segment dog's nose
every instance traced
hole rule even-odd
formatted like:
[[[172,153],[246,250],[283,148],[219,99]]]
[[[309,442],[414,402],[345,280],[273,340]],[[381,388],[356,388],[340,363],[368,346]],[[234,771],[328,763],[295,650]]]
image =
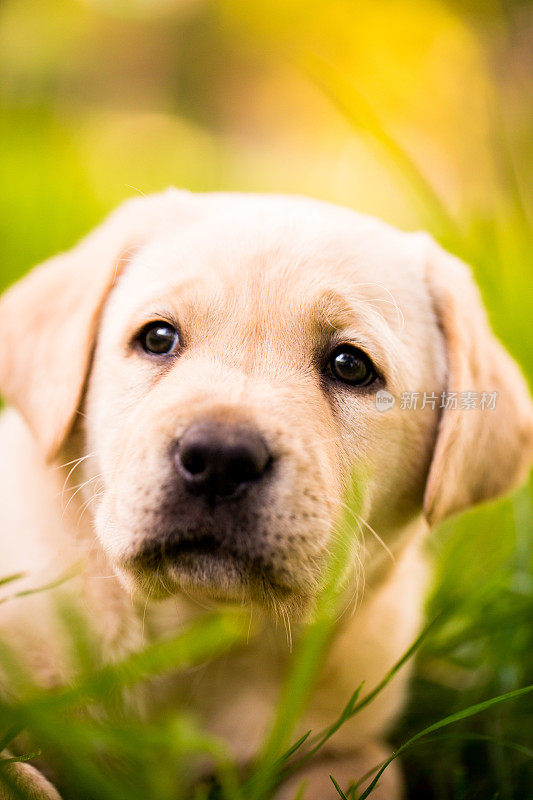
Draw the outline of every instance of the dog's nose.
[[[174,455],[176,468],[183,479],[187,489],[190,493],[207,496],[211,500],[233,498],[249,484],[260,479],[264,474],[271,459],[267,446],[260,435],[248,427],[209,421],[196,423],[187,428],[177,443]]]

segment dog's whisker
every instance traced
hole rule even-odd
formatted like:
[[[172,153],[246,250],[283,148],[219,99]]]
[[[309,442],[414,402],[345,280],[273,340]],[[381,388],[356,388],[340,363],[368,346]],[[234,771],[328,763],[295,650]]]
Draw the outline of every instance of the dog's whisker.
[[[250,607],[249,605],[250,611],[249,622],[247,632],[246,640],[247,646],[249,643],[253,620],[253,603],[250,603]]]
[[[291,624],[289,616],[287,610],[280,603],[280,611],[282,618],[284,622],[287,640],[287,645],[290,653],[292,653],[293,644],[292,639],[292,635]]]
[[[66,477],[61,491],[61,497],[63,497],[70,479],[75,470],[83,463],[93,456],[93,454],[89,454],[69,463],[73,464],[72,468],[71,468]]]
[[[364,594],[365,586],[365,575],[364,566],[358,547],[354,552],[353,575],[353,589],[343,606],[340,610],[336,619],[337,623],[346,613],[351,606],[350,616],[354,615],[357,609],[358,605],[361,601]],[[363,532],[360,523],[356,521],[360,534],[363,535]]]
[[[75,485],[71,486],[67,488],[72,491],[77,489],[85,485],[91,481],[93,481],[99,479],[103,477],[103,473],[99,473],[92,476],[87,479],[87,480]]]
[[[388,300],[377,298],[372,298],[372,301],[376,300],[384,302],[389,302],[396,309],[398,317],[400,321],[400,328],[402,331],[405,326],[405,317],[391,290],[385,285],[378,282],[359,282],[355,285],[359,287],[364,286],[375,286],[381,289],[389,296],[390,300]]]
[[[394,555],[387,545],[379,535],[365,519],[344,502],[341,502],[342,507],[353,517],[354,521],[361,523],[368,529],[382,547],[393,562],[394,564],[396,560]]]
[[[151,595],[153,592],[154,585],[154,581],[151,581],[150,583],[148,592],[145,601],[142,618],[142,623],[141,634],[143,642],[145,638],[145,626],[147,610],[148,605]],[[156,574],[156,579],[158,577]]]
[[[125,184],[126,188],[130,188],[142,197],[146,198],[146,194],[141,190],[137,187],[129,184]]]
[[[172,591],[170,589],[166,584],[161,573],[161,570],[158,570],[157,579],[169,597],[173,597],[174,595]]]
[[[79,526],[86,512],[92,503],[104,495],[104,489],[96,492],[82,505],[77,521],[77,526]]]
[[[62,513],[61,519],[63,520],[67,511],[71,504],[74,499],[83,488],[89,484],[94,480],[96,476],[93,476],[86,481],[80,485],[78,487],[71,496],[68,501]]]
[[[385,551],[390,558],[393,563],[397,562],[395,556],[393,553],[384,541],[370,524],[362,517],[354,512],[359,520],[370,532],[375,538]]]
[[[96,453],[89,453],[84,456],[77,458],[59,465],[55,465],[52,469],[57,470],[64,469],[64,468],[73,464],[77,464],[87,459],[92,457],[96,457]]]

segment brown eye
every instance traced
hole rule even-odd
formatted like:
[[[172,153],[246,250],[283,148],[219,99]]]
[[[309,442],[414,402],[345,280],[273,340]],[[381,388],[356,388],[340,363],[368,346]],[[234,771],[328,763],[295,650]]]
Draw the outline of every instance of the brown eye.
[[[329,362],[329,369],[334,377],[352,386],[357,386],[364,387],[370,385],[377,378],[377,374],[373,364],[369,357],[362,350],[350,345],[341,345],[332,352]]]
[[[158,355],[165,355],[172,354],[176,349],[179,343],[178,333],[175,327],[169,323],[162,321],[157,321],[147,324],[141,331],[139,337],[139,341],[144,351],[149,354]]]

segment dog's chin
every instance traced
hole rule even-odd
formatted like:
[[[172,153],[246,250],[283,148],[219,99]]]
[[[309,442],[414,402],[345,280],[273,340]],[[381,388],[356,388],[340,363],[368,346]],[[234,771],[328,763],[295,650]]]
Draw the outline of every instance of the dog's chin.
[[[139,596],[155,600],[182,594],[193,600],[235,604],[254,603],[278,615],[281,608],[299,618],[305,611],[311,598],[309,593],[268,562],[223,547],[214,547],[212,542],[207,539],[201,542],[188,541],[166,546],[147,546],[132,558],[122,561],[117,570],[120,578],[128,590]]]

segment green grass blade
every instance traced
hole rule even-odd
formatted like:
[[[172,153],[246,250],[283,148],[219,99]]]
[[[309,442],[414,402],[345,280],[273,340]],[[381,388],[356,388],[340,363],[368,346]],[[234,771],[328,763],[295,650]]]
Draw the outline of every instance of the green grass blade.
[[[15,757],[6,757],[0,758],[0,769],[4,767],[5,765],[13,763],[20,763],[29,761],[40,756],[42,751],[35,751],[35,752]]]
[[[344,722],[352,716],[356,702],[364,685],[363,681],[351,697],[343,710],[337,720],[318,736],[318,741],[313,745],[311,749],[300,758],[297,763],[289,766],[283,773],[283,779],[297,771],[305,764],[312,759],[325,743],[336,731],[340,729]],[[288,760],[289,755],[283,760]],[[294,753],[297,748],[293,748]]]
[[[73,686],[54,691],[42,691],[40,696],[33,697],[30,703],[11,706],[7,703],[0,703],[0,710],[5,720],[16,722],[21,718],[50,711],[70,710],[87,702],[91,703],[103,699],[110,693],[144,681],[153,676],[199,663],[227,651],[237,644],[245,640],[248,633],[248,622],[241,613],[232,613],[207,615],[191,625],[177,636],[157,641],[139,652],[134,653],[120,662],[104,666]],[[1,650],[5,645],[0,641]]]
[[[68,570],[57,578],[52,581],[37,587],[19,591],[0,599],[0,604],[17,599],[41,593],[57,588],[78,575],[81,567],[77,566]],[[20,574],[15,576],[10,576],[11,580],[15,580],[24,575]]]
[[[443,618],[445,612],[441,612],[433,617],[426,625],[411,645],[387,673],[380,683],[354,707],[351,716],[354,716],[371,703],[375,698],[390,682],[399,671],[412,657],[430,633]]]
[[[360,797],[360,800],[366,800],[376,786],[381,776],[390,764],[394,760],[409,747],[417,741],[429,734],[462,720],[471,717],[503,702],[515,699],[533,691],[533,684],[525,687],[506,693],[474,705],[446,717],[421,731],[412,737],[393,753],[379,769],[376,775],[367,788]]]
[[[23,572],[19,572],[5,577],[0,579],[0,587],[4,586],[10,583],[21,579],[27,575]]]
[[[427,738],[426,742],[456,741],[460,740],[478,742],[485,742],[512,750],[530,759],[533,759],[533,749],[529,748],[524,745],[518,743],[505,740],[495,736],[480,734],[470,734],[466,733],[464,734],[443,735]]]
[[[294,797],[293,800],[303,800],[305,793],[308,784],[306,780],[304,779],[300,784]]]
[[[333,776],[334,775],[329,775],[331,781],[333,784],[338,794],[342,799],[343,800],[349,800],[349,799],[342,790],[338,783]]]
[[[260,753],[256,767],[246,786],[246,800],[261,800],[268,797],[277,780],[277,765],[309,698],[335,626],[344,581],[349,563],[354,540],[353,513],[349,511],[343,515],[336,532],[324,573],[322,588],[317,598],[313,622],[304,629],[286,681],[281,693],[273,725]],[[348,509],[359,509],[362,483],[354,475],[346,505]]]
[[[10,726],[8,730],[5,734],[0,741],[0,755],[8,745],[20,734],[24,727],[20,724],[15,724]]]
[[[338,718],[334,722],[318,735],[311,749],[293,764],[286,769],[283,774],[284,778],[300,769],[315,756],[324,745],[342,726],[347,720],[354,716],[371,703],[387,685],[404,665],[409,661],[442,617],[443,613],[437,615],[429,622],[411,645],[387,673],[381,682],[357,704],[357,700],[363,688],[364,682],[359,686],[354,693]]]
[[[309,738],[311,731],[310,729],[302,736],[284,753],[280,757],[277,762],[276,766],[280,767],[290,759],[303,745]]]

